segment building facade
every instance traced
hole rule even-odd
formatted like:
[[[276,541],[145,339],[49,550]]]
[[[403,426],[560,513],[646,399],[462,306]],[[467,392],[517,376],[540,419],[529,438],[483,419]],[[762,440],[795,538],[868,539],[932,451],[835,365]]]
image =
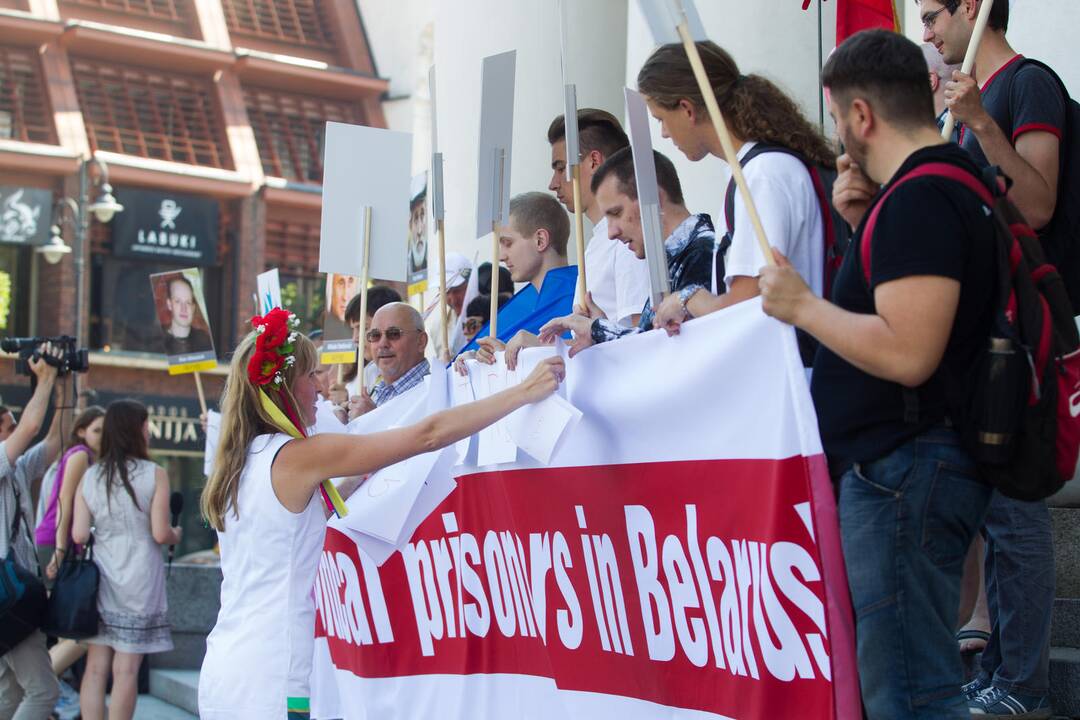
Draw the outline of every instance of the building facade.
[[[323,277],[317,272],[324,126],[327,120],[386,127],[381,103],[389,82],[379,77],[354,0],[0,0],[0,336],[75,335],[90,352],[90,369],[78,382],[96,392],[99,404],[127,395],[140,398],[150,407],[153,456],[168,468],[174,488],[184,489],[189,509],[184,551],[207,547],[213,540],[197,521],[197,494],[203,483],[203,441],[193,377],[168,375],[149,274],[199,266],[205,289],[205,314],[220,360],[235,345],[252,313],[256,274],[278,267],[285,298],[310,326],[319,324],[323,303]],[[105,176],[123,210],[107,224],[91,219],[80,244],[76,215],[63,198],[80,199],[80,170],[87,172],[90,202],[98,195]],[[4,402],[19,408],[29,395],[29,382],[9,355],[0,360],[0,391]],[[54,224],[74,251],[53,264],[34,248],[47,243]],[[201,376],[212,408],[224,382],[224,365]]]

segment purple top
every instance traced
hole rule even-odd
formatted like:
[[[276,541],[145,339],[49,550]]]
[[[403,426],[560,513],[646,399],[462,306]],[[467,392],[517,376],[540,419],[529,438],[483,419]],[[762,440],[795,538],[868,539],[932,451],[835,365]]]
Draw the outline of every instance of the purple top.
[[[89,447],[81,443],[68,449],[63,455],[58,465],[56,477],[45,513],[35,532],[35,542],[39,545],[53,545],[55,541],[57,528],[57,518],[59,511],[59,498],[68,459],[78,452],[85,452],[89,455],[91,451]],[[69,547],[71,539],[69,530]]]

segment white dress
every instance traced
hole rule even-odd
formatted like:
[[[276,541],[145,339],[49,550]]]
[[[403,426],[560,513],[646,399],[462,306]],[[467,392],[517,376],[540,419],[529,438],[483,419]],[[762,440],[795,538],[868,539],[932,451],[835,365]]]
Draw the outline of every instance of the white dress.
[[[279,502],[271,484],[271,468],[274,458],[291,437],[281,433],[259,436],[252,441],[240,479],[237,516],[230,511],[225,514],[225,531],[219,533],[222,572],[221,607],[217,622],[209,636],[199,683],[199,714],[202,720],[229,720],[285,718],[288,698],[308,698],[314,642],[314,604],[312,592],[327,521],[319,492],[315,492],[304,512],[292,513]]]
[[[173,648],[167,610],[164,563],[161,547],[152,537],[150,509],[155,489],[156,464],[147,460],[134,460],[129,467],[129,480],[138,503],[137,508],[117,477],[110,492],[106,493],[105,476],[101,465],[90,466],[82,480],[81,491],[91,514],[94,540],[93,558],[100,571],[98,602],[100,621],[100,634],[86,641],[93,644],[107,645],[120,652],[145,654],[167,651]]]

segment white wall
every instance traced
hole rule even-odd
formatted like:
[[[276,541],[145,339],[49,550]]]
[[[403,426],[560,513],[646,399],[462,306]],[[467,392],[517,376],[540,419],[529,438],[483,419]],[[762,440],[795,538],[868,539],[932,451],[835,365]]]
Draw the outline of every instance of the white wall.
[[[814,3],[804,13],[798,0],[756,0],[748,3],[718,2],[699,0],[696,4],[709,38],[730,52],[744,74],[758,73],[766,76],[791,95],[799,104],[808,119],[816,123],[819,117],[818,91],[818,28],[817,9]],[[729,176],[725,163],[712,156],[693,164],[667,140],[661,138],[658,124],[653,122],[653,146],[676,164],[688,207],[693,212],[709,212],[716,223],[722,220],[723,195]],[[656,46],[635,1],[630,3],[625,84],[635,89],[637,72]],[[835,38],[835,1],[823,4],[824,20],[823,54],[827,57]]]
[[[427,71],[432,62],[433,26],[434,13],[433,0],[359,0],[358,4],[379,75],[391,81],[388,96],[383,103],[383,110],[389,129],[414,133],[412,167],[414,175],[428,168],[430,160],[430,114],[427,84]]]
[[[438,78],[437,99],[440,150],[444,153],[447,248],[485,261],[490,254],[490,237],[476,239],[477,150],[482,57],[501,52],[517,49],[511,182],[511,194],[546,189],[550,176],[550,150],[545,134],[552,119],[563,111],[559,31],[555,0],[469,0],[465,3],[440,0],[435,7],[435,58]],[[626,52],[626,0],[567,0],[572,17],[569,44],[579,106],[601,107],[622,116],[622,90]]]

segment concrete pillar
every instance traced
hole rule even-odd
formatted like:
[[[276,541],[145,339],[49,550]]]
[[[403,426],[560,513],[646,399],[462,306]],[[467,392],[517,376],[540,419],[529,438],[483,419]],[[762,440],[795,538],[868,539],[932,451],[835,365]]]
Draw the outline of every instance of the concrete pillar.
[[[482,57],[516,48],[517,54],[511,193],[546,189],[550,175],[550,151],[545,134],[550,121],[563,111],[559,32],[556,4],[531,0],[473,0],[468,3],[435,3],[435,58],[438,76],[437,100],[440,150],[444,153],[447,248],[472,258],[479,251],[479,262],[490,259],[490,238],[476,239],[477,152]],[[622,87],[625,75],[627,0],[568,1],[570,17],[569,57],[574,70],[579,106],[599,107],[622,116]]]

